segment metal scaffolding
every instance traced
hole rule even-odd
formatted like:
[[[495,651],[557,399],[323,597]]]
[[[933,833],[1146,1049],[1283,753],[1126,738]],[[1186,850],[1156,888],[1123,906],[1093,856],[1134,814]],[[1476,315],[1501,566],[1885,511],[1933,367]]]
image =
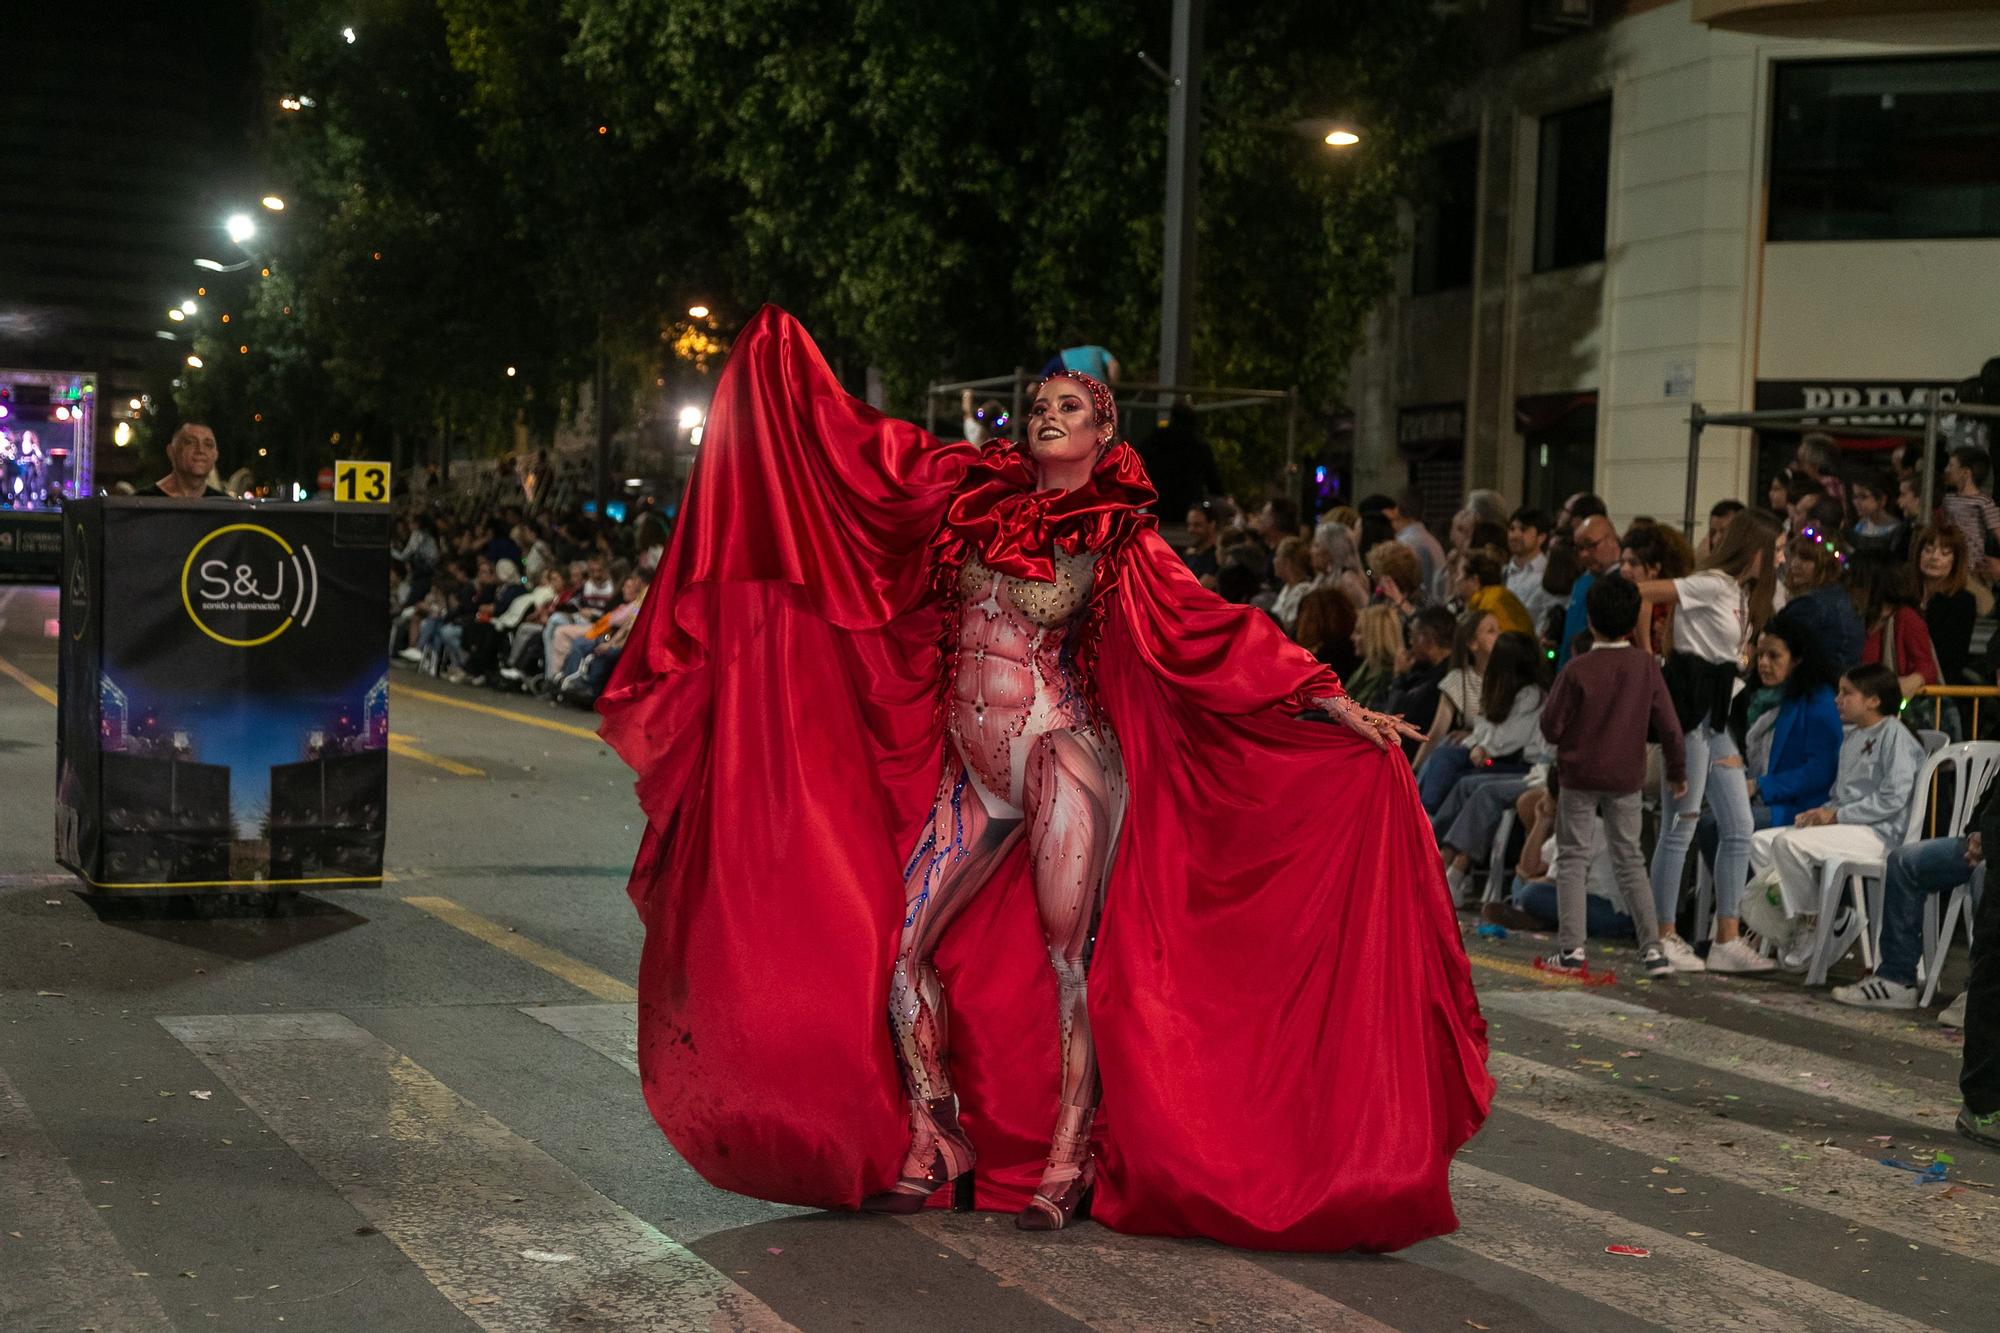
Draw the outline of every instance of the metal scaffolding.
[[[1688,420],[1689,436],[1683,532],[1692,541],[1696,520],[1696,495],[1702,433],[1711,426],[1771,430],[1801,434],[1839,430],[1857,437],[1924,441],[1924,457],[1921,472],[1923,509],[1928,513],[1934,508],[1940,419],[1949,415],[1965,415],[2000,420],[2000,405],[1955,402],[1943,409],[1936,394],[1931,395],[1923,427],[1867,424],[1865,410],[1839,414],[1845,420],[1829,420],[1837,414],[1826,408],[1709,413],[1698,403],[1692,406]]]

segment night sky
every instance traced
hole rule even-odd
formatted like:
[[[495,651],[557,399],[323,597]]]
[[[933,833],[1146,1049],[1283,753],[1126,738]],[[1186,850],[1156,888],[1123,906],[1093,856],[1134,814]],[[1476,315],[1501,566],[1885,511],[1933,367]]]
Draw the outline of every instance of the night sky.
[[[258,137],[264,120],[255,75],[259,6],[222,0],[119,4],[82,0],[78,3],[15,6],[0,46],[0,190],[0,367],[81,370],[98,375],[103,394],[113,400],[162,389],[181,352],[155,335],[167,306],[190,294],[200,276],[191,259],[216,252],[224,211],[258,195]],[[111,422],[99,417],[100,455],[105,454]]]

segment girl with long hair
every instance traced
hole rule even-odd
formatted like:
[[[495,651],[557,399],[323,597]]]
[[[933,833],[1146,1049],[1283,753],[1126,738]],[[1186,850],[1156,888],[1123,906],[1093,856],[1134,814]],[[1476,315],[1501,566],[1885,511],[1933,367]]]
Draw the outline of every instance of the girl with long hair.
[[[1452,787],[1432,818],[1455,901],[1462,897],[1474,856],[1491,845],[1500,817],[1524,791],[1528,766],[1542,757],[1544,746],[1538,727],[1550,677],[1547,660],[1538,643],[1526,634],[1502,633],[1493,645],[1484,674],[1479,712],[1467,741],[1470,768]]]
[[[1676,971],[1763,971],[1765,961],[1738,938],[1738,902],[1747,877],[1753,821],[1741,752],[1725,724],[1749,644],[1770,618],[1780,526],[1773,514],[1748,509],[1734,516],[1715,548],[1689,577],[1646,581],[1639,586],[1643,603],[1675,607],[1675,649],[1667,659],[1665,674],[1686,739],[1687,789],[1678,802],[1663,778],[1661,810],[1667,812],[1651,864],[1651,880],[1662,946]],[[1718,830],[1715,935],[1706,963],[1677,932],[1676,919],[1685,862],[1704,803],[1715,813]],[[1650,616],[1640,616],[1640,648],[1650,650]]]
[[[1483,675],[1489,655],[1501,633],[1497,619],[1489,613],[1477,612],[1461,617],[1454,638],[1449,670],[1440,682],[1438,706],[1428,733],[1412,759],[1423,809],[1433,813],[1470,763],[1466,744],[1483,696]]]

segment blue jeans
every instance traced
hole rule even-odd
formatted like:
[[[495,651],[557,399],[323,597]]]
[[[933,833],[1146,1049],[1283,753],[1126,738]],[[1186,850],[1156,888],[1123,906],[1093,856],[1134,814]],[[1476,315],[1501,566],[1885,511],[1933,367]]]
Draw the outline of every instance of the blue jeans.
[[[1736,743],[1726,730],[1713,730],[1706,719],[1685,734],[1687,796],[1677,804],[1672,798],[1669,781],[1663,773],[1661,797],[1662,825],[1650,869],[1655,908],[1662,931],[1671,929],[1676,921],[1685,862],[1704,802],[1715,816],[1718,835],[1714,876],[1717,916],[1735,919],[1741,894],[1748,878],[1750,843],[1754,823],[1743,766],[1723,766],[1722,760],[1740,757]]]
[[[1515,875],[1511,893],[1512,903],[1521,910],[1552,923],[1559,920],[1556,884],[1549,881],[1527,881]],[[1589,936],[1603,938],[1630,937],[1635,933],[1631,918],[1609,901],[1590,893],[1586,898],[1586,932]]]
[[[1887,856],[1880,942],[1881,960],[1876,975],[1912,987],[1917,981],[1917,965],[1922,949],[1922,925],[1925,903],[1930,895],[1949,891],[1970,881],[1974,869],[1965,860],[1967,837],[1929,839],[1897,847]]]
[[[1427,813],[1435,814],[1460,777],[1472,769],[1468,747],[1445,741],[1435,748],[1416,775],[1421,804]]]

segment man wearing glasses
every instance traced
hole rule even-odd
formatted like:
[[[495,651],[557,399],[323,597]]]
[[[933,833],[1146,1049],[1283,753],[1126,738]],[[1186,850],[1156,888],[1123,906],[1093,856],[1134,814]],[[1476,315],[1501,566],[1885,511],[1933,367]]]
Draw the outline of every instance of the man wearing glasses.
[[[227,498],[227,493],[211,484],[209,479],[215,468],[218,452],[216,437],[208,425],[187,421],[177,429],[166,449],[166,454],[172,470],[165,478],[136,493],[142,496],[160,496],[178,498]]]

